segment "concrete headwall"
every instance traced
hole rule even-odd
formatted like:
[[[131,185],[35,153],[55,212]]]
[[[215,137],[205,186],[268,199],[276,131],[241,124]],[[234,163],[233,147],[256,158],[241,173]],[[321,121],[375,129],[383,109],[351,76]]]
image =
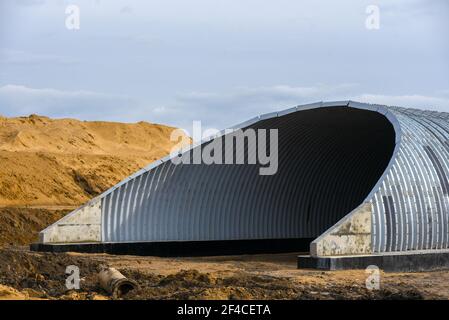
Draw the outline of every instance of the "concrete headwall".
[[[311,243],[310,252],[311,256],[317,257],[343,255],[362,254],[368,254],[372,253],[371,231],[372,221],[372,207],[371,203],[364,203],[341,220],[335,225]]]
[[[39,233],[39,243],[70,243],[93,242],[101,242],[101,200],[99,199],[91,202],[71,213]]]

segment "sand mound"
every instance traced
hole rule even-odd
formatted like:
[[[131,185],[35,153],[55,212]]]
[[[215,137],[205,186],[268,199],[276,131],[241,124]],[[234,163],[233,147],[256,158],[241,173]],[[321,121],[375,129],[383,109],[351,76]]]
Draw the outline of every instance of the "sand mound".
[[[166,126],[142,122],[131,124],[95,121],[91,122],[68,119],[55,120],[42,116],[32,115],[28,117],[8,118],[0,118],[0,205],[79,205],[117,183],[127,176],[155,160],[168,154],[176,142],[170,141],[170,135],[174,128]]]
[[[42,116],[32,115],[25,117],[2,119],[0,133],[0,150],[12,152],[40,152],[64,154],[75,154],[122,155],[126,156],[135,155],[147,158],[153,157],[155,159],[168,152],[173,144],[170,140],[170,133],[175,128],[143,122],[131,124],[95,121],[91,122],[66,119],[55,120]]]

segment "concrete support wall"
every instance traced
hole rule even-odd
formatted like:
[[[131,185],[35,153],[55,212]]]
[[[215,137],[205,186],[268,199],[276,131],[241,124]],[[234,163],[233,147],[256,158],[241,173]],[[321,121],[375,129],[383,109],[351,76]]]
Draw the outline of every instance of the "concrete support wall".
[[[94,242],[101,242],[101,200],[99,199],[90,202],[77,210],[76,210],[39,233],[39,243],[71,243]]]
[[[317,257],[343,255],[368,254],[372,253],[371,229],[372,223],[372,207],[371,203],[364,203],[341,220],[330,229],[311,243],[310,251],[311,257]]]

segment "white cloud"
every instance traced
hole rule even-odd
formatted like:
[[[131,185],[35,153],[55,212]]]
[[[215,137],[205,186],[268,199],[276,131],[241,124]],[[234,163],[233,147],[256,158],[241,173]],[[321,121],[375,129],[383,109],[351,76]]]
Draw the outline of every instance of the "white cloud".
[[[449,89],[444,89],[437,92],[439,93],[439,94],[443,96],[445,96],[449,98]]]
[[[320,101],[348,100],[389,105],[449,112],[449,98],[442,95],[433,96],[421,95],[388,95],[357,93],[361,89],[355,84],[327,85],[300,87],[282,85],[254,88],[241,88],[234,91],[225,93],[205,92],[193,92],[186,94],[178,95],[176,104],[159,109],[158,118],[162,121],[167,121],[186,128],[194,120],[201,120],[205,125],[220,129],[240,122],[264,113],[281,110],[297,105]]]
[[[174,116],[171,121],[176,121],[176,124],[185,128],[186,123],[188,126],[194,120],[201,120],[204,124],[219,129],[233,125],[242,121],[264,113],[280,110],[290,107],[305,103],[319,101],[326,97],[332,99],[341,95],[345,95],[349,93],[350,89],[357,86],[354,84],[344,84],[340,85],[296,86],[283,85],[249,88],[238,88],[232,91],[220,93],[212,92],[191,92],[186,94],[182,94],[177,96],[176,102],[173,106],[164,108],[167,116]],[[183,120],[181,123],[179,119]]]
[[[17,5],[30,6],[39,5],[43,5],[45,2],[45,0],[16,0],[14,1]]]
[[[124,6],[120,9],[120,13],[123,14],[129,14],[133,13],[133,8],[131,6],[127,5],[125,6]]]
[[[354,96],[353,100],[356,100],[360,102],[373,103],[386,105],[393,106],[397,106],[409,108],[415,108],[427,110],[432,110],[436,111],[449,112],[449,98],[432,96],[418,95],[387,95],[365,94]]]
[[[64,65],[75,64],[79,62],[78,59],[66,56],[52,54],[27,52],[22,50],[4,49],[0,51],[1,58],[0,63],[7,65],[38,65],[48,64],[55,65],[60,64]]]
[[[67,91],[48,88],[39,89],[27,87],[22,85],[6,85],[0,88],[0,114],[8,116],[26,115],[36,113],[52,117],[72,117],[85,120],[103,120],[133,122],[142,120],[157,123],[172,125],[191,130],[192,121],[202,120],[203,127],[221,129],[241,122],[264,113],[281,110],[297,105],[319,101],[348,100],[433,110],[449,112],[449,97],[442,95],[435,96],[421,95],[404,95],[354,94],[359,88],[354,84],[339,85],[297,86],[279,85],[251,88],[240,88],[227,92],[192,92],[178,95],[173,102],[158,106],[150,105],[126,96],[87,91]]]
[[[353,85],[293,87],[286,85],[278,85],[266,87],[248,88],[238,88],[233,91],[223,93],[207,92],[193,92],[177,95],[173,102],[162,106],[151,106],[126,96],[87,91],[67,91],[50,88],[33,88],[21,85],[14,85],[10,84],[0,87],[0,113],[9,116],[36,113],[54,117],[73,117],[81,119],[89,119],[127,121],[138,121],[142,120],[179,126],[188,129],[193,121],[200,120],[206,126],[220,129],[234,124],[263,113],[278,110],[303,103],[321,100],[323,96],[331,96],[347,92]]]
[[[22,85],[5,85],[0,88],[0,113],[7,116],[20,115],[26,115],[34,113],[55,117],[77,117],[83,119],[110,119],[113,115],[132,113],[132,107],[136,105],[134,101],[128,97],[117,95],[111,95],[88,91],[67,91],[48,88],[39,89],[27,87]]]

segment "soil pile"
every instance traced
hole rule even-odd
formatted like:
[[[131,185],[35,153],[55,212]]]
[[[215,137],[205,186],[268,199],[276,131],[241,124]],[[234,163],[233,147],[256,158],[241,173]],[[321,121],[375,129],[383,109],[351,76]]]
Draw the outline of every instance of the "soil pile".
[[[7,206],[39,205],[43,206],[60,205],[79,205],[102,192],[139,169],[168,154],[178,142],[170,140],[170,134],[176,128],[142,122],[131,124],[95,121],[91,122],[68,119],[55,120],[42,116],[32,115],[28,117],[6,118],[0,117],[0,205]]]

